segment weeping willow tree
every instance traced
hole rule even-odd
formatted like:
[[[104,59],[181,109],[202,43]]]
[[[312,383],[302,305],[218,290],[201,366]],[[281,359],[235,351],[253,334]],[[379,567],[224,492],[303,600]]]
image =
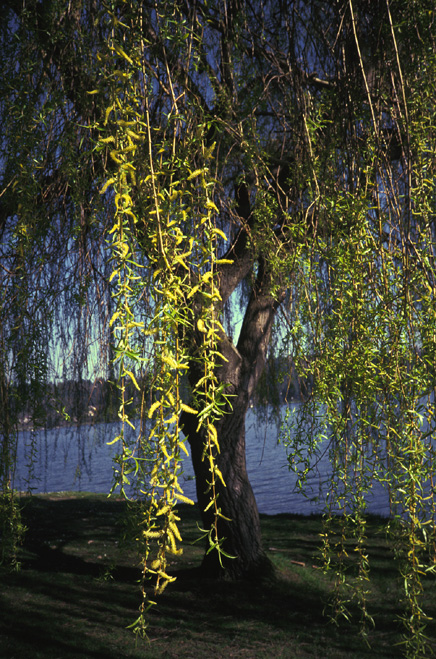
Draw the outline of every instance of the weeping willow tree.
[[[422,580],[435,561],[434,496],[435,231],[434,10],[432,1],[305,2],[293,1],[160,2],[125,0],[39,3],[8,0],[1,29],[1,115],[2,171],[0,205],[1,264],[0,389],[2,520],[13,550],[20,527],[14,492],[14,470],[19,422],[25,410],[36,427],[44,424],[50,382],[61,379],[80,380],[92,374],[117,383],[119,432],[109,441],[117,446],[114,489],[137,499],[144,596],[138,628],[151,601],[146,587],[150,576],[158,593],[173,579],[166,570],[168,554],[181,551],[177,504],[186,501],[180,478],[182,457],[191,453],[207,548],[203,566],[211,575],[235,578],[271,571],[262,545],[258,512],[245,465],[245,417],[268,358],[285,354],[307,386],[297,414],[288,416],[282,430],[291,463],[303,485],[314,458],[327,444],[333,473],[327,494],[323,549],[325,563],[337,576],[332,616],[346,615],[349,599],[359,601],[363,627],[371,619],[364,603],[370,574],[365,542],[366,496],[376,481],[386,485],[391,507],[390,529],[405,587],[405,644],[410,657],[425,650]],[[357,576],[347,580],[346,538],[355,539]],[[132,390],[138,391],[140,409],[133,405]],[[61,413],[62,401],[49,401]]]

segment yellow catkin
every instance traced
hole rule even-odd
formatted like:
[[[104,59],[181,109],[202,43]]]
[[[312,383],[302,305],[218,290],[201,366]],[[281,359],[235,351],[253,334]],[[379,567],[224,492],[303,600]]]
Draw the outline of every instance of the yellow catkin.
[[[153,415],[156,410],[161,406],[161,402],[159,401],[155,401],[151,406],[148,412],[148,418],[152,418]]]

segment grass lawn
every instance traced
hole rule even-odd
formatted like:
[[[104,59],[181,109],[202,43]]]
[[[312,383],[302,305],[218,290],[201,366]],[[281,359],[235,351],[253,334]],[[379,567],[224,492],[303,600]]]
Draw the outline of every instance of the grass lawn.
[[[370,648],[359,635],[358,614],[355,621],[336,627],[322,614],[332,587],[331,578],[319,569],[320,518],[285,515],[261,517],[265,546],[277,569],[277,580],[264,583],[212,583],[201,578],[198,569],[203,547],[190,543],[198,537],[196,509],[180,506],[183,521],[181,527],[185,542],[183,556],[173,558],[172,572],[178,580],[169,586],[149,615],[148,639],[135,644],[134,634],[125,628],[136,619],[139,601],[137,557],[120,542],[125,503],[98,495],[57,494],[34,497],[25,500],[24,515],[28,531],[20,555],[21,571],[9,572],[1,567],[0,602],[0,658],[5,659],[68,659],[90,657],[96,659],[145,658],[228,659],[329,657],[333,659],[400,658],[401,625],[397,619],[400,609],[401,590],[394,563],[379,520],[371,519],[368,524],[373,587],[368,610],[376,622],[370,633]],[[427,578],[425,610],[436,617],[436,593],[434,578]],[[426,631],[436,649],[436,626],[431,620]]]

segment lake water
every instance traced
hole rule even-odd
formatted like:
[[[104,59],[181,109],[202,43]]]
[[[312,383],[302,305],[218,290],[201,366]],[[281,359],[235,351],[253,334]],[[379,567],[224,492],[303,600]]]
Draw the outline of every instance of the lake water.
[[[29,486],[34,493],[65,491],[69,490],[105,493],[109,492],[113,470],[113,456],[118,449],[114,446],[108,446],[107,442],[115,437],[115,424],[97,424],[85,426],[67,428],[63,427],[35,433],[28,431],[20,431],[14,487],[19,490],[27,490]],[[329,463],[326,456],[318,465],[318,475],[308,479],[307,497],[296,491],[296,476],[288,470],[285,447],[277,442],[278,431],[274,423],[257,423],[254,411],[248,410],[246,425],[247,468],[260,512],[265,514],[294,513],[308,515],[324,510],[322,484],[329,472]],[[378,485],[368,501],[368,512],[381,515],[389,515],[388,496]],[[185,495],[196,500],[192,466],[190,459],[184,458]],[[29,474],[28,467],[29,461],[28,457],[32,446],[37,450],[33,460],[33,473]],[[320,501],[314,500],[321,494]]]

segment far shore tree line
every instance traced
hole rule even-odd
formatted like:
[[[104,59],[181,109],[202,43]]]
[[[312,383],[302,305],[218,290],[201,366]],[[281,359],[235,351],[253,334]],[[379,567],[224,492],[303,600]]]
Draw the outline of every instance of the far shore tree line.
[[[40,387],[38,392],[39,404],[36,408],[32,399],[33,387],[31,382],[25,382],[11,388],[11,399],[16,402],[15,412],[13,406],[11,412],[19,430],[53,428],[58,426],[88,423],[111,423],[119,421],[119,394],[115,381],[98,379],[71,380],[45,383],[44,387]],[[251,407],[256,409],[280,406],[301,400],[303,392],[307,393],[310,389],[307,381],[300,379],[292,370],[289,378],[290,367],[288,361],[281,358],[273,358],[267,362],[251,402]],[[154,401],[152,389],[150,385],[150,377],[146,375],[138,380],[140,391],[130,381],[126,386],[126,396],[130,401],[130,411],[132,418],[139,418],[141,414],[146,413]],[[185,402],[189,404],[192,398],[188,381],[186,377],[181,383],[181,394]]]

